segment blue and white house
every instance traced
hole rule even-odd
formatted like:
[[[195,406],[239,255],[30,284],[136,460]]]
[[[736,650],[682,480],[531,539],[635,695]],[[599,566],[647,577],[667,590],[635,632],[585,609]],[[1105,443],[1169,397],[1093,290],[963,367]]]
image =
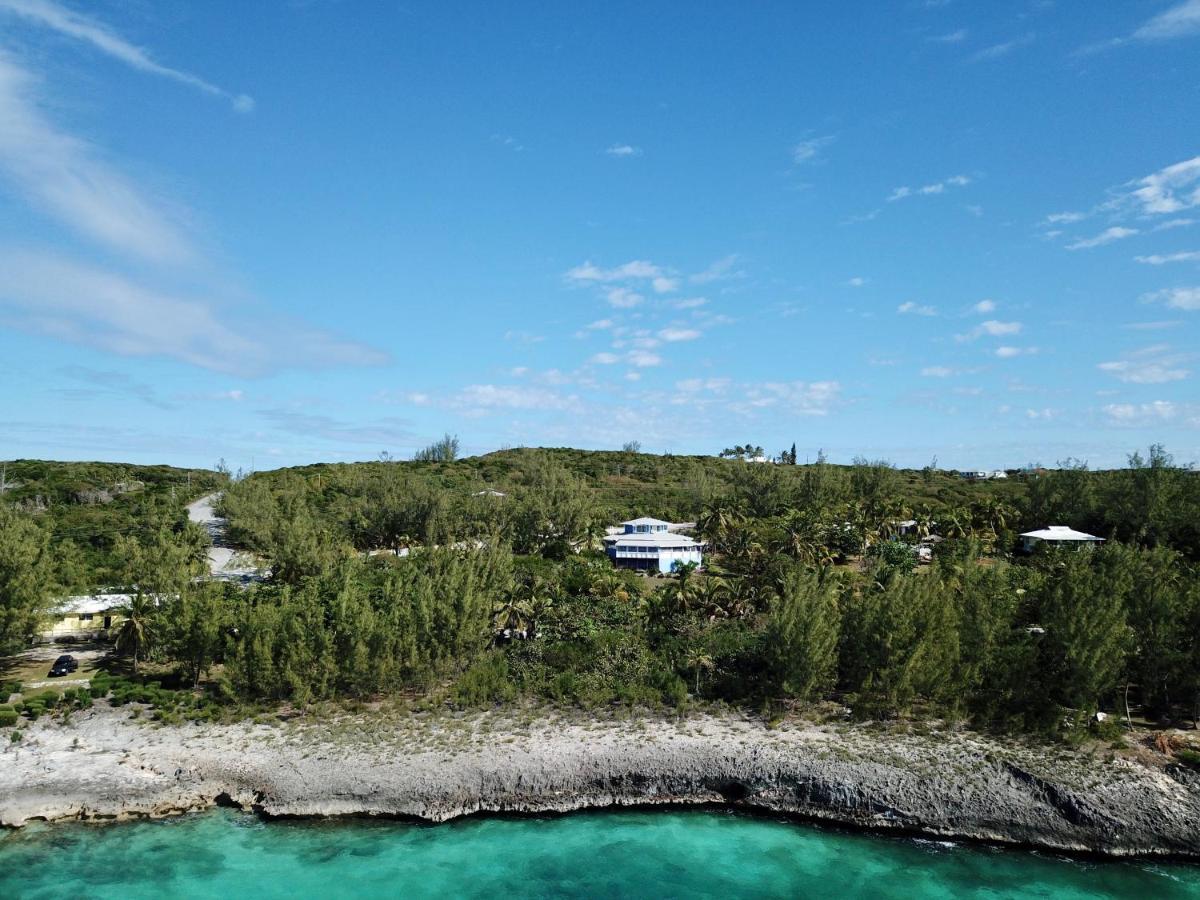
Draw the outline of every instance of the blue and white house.
[[[683,526],[653,518],[643,517],[622,523],[618,528],[612,529],[605,539],[606,552],[616,567],[671,573],[683,565],[691,563],[698,566],[702,564],[702,543],[676,531]]]

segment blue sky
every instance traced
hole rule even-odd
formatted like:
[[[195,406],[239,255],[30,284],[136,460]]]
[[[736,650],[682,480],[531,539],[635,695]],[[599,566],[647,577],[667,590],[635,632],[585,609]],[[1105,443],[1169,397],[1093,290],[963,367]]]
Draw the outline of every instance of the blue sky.
[[[995,467],[1082,457],[1097,466],[1122,464],[1127,451],[1160,440],[1183,462],[1200,458],[1200,0],[977,3],[935,0],[874,4],[419,3],[0,0],[0,456],[266,467],[408,454],[448,430],[472,453],[521,444],[613,448],[633,439],[652,452],[711,452],[745,441],[844,462],[859,454],[912,466]]]

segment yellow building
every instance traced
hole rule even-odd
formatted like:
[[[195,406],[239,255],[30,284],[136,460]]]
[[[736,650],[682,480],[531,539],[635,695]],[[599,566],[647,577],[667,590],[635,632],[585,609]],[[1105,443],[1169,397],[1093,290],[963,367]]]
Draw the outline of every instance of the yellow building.
[[[96,594],[69,597],[46,617],[41,636],[43,640],[54,640],[65,637],[80,639],[106,638],[125,619],[120,611],[130,603],[130,594]]]

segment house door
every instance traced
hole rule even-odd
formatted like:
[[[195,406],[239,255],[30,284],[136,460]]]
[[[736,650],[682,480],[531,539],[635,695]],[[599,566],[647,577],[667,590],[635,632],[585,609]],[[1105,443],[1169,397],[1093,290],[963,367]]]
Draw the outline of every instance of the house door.
[[[111,615],[105,615],[103,621],[103,626],[107,631],[111,626]]]

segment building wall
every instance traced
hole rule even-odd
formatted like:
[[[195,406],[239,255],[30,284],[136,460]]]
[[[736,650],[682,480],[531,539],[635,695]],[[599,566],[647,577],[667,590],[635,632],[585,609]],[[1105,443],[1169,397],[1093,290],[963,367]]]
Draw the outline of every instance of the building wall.
[[[47,640],[68,636],[81,638],[99,636],[105,632],[104,621],[108,616],[110,629],[116,629],[125,618],[116,611],[109,612],[81,613],[72,613],[47,619],[40,636]]]
[[[656,569],[663,574],[670,574],[676,566],[691,563],[702,565],[702,553],[699,547],[679,551],[667,550],[657,550],[647,553],[619,553],[615,547],[610,547],[607,553],[617,567],[643,570],[648,569]]]

